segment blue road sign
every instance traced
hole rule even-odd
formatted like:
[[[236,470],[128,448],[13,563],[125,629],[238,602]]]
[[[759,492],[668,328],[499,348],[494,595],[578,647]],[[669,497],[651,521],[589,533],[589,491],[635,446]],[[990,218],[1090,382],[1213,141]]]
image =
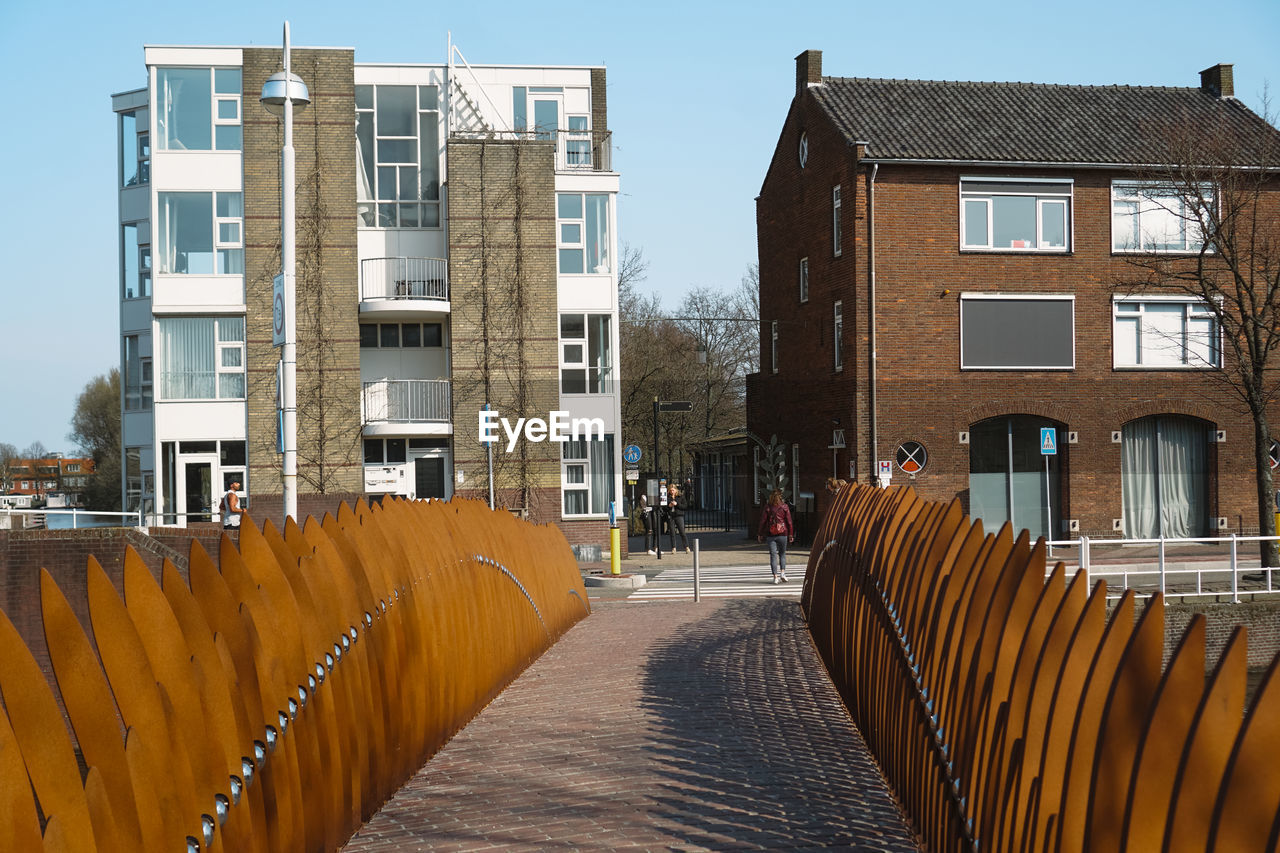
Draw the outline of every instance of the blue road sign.
[[[1041,435],[1040,444],[1042,455],[1056,455],[1056,429],[1052,427],[1045,427],[1040,430]]]
[[[634,444],[631,444],[626,446],[623,452],[623,460],[627,463],[633,465],[638,463],[642,457],[642,453],[640,447]]]

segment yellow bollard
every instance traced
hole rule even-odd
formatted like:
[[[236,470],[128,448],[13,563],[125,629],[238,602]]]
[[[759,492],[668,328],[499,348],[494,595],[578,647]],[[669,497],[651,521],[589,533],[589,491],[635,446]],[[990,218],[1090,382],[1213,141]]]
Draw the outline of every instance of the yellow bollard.
[[[620,575],[620,530],[616,525],[610,529],[610,536],[611,556],[610,558],[612,575]]]

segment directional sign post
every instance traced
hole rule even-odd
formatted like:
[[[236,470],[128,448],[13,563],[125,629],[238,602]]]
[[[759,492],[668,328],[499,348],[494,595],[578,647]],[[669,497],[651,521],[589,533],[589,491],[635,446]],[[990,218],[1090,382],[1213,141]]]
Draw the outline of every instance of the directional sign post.
[[[1052,525],[1050,474],[1049,467],[1050,457],[1057,455],[1057,432],[1055,427],[1042,427],[1040,431],[1040,443],[1041,453],[1045,461],[1045,488],[1047,517],[1045,527],[1047,540],[1053,541],[1054,536]]]

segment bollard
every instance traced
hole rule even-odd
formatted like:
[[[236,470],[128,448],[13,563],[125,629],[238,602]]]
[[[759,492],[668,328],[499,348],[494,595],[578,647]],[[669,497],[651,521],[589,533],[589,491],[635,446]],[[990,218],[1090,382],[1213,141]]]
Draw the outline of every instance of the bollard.
[[[693,580],[694,602],[700,602],[700,539],[694,538],[693,565]]]
[[[611,552],[610,556],[611,570],[611,574],[615,576],[620,575],[620,530],[616,525],[610,528],[610,544]]]

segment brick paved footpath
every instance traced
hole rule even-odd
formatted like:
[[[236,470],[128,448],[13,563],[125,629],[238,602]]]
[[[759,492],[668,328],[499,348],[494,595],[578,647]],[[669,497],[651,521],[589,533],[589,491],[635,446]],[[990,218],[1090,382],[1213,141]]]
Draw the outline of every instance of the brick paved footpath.
[[[739,599],[697,603],[593,601],[593,614],[571,630],[434,757],[344,848],[349,853],[432,850],[651,850],[824,849],[918,852],[919,848],[813,650],[797,602],[781,599]]]

